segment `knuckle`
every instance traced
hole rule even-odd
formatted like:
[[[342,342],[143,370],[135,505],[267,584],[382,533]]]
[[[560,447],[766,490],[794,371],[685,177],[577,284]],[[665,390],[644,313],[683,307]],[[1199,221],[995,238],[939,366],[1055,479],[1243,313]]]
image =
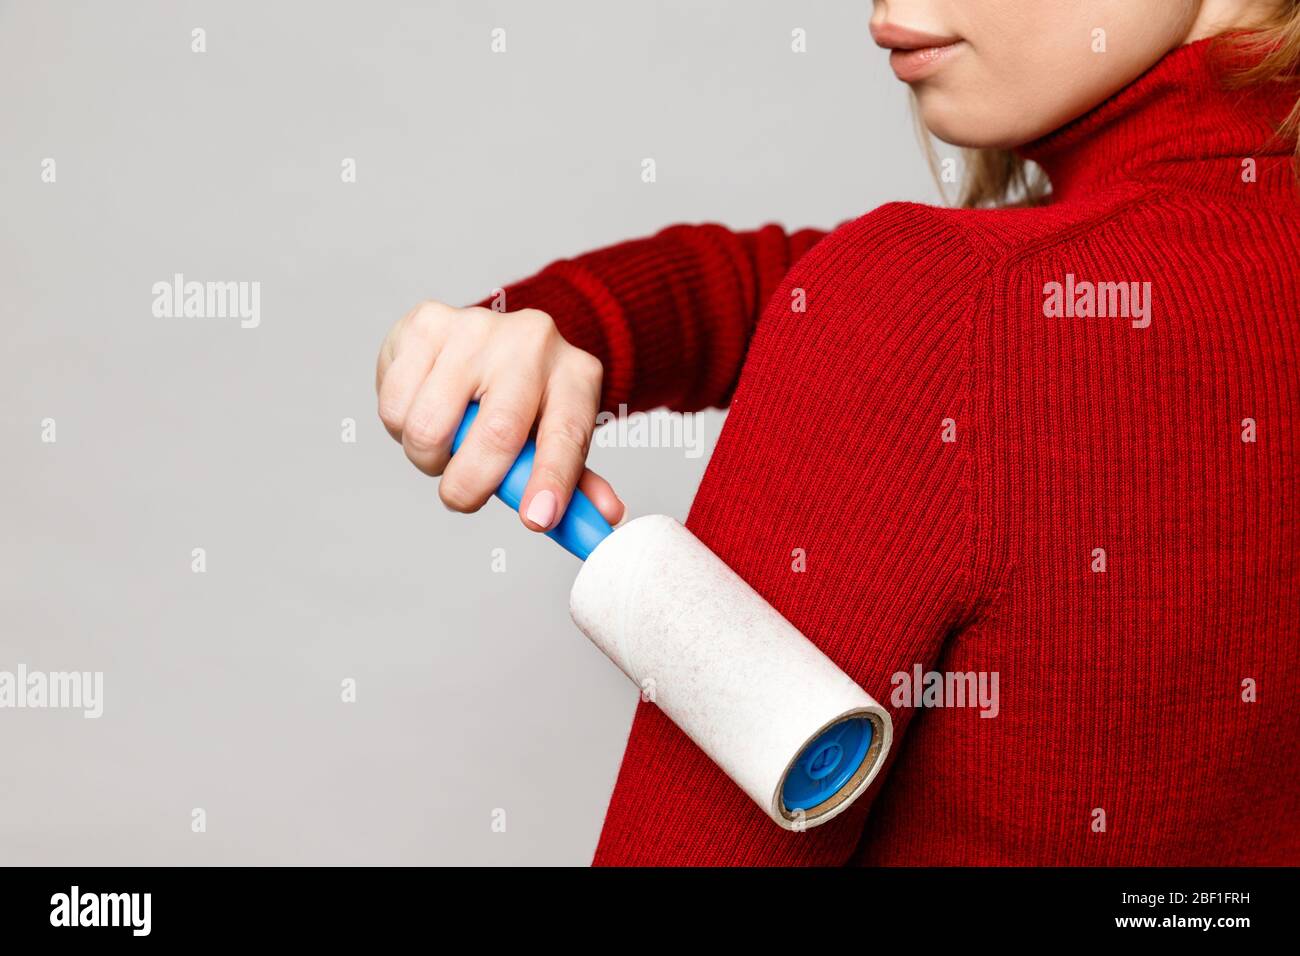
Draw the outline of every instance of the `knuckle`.
[[[433,300],[425,300],[417,305],[409,314],[406,321],[408,330],[423,334],[432,332],[445,320],[450,308]]]
[[[414,456],[409,452],[407,456],[412,465],[420,472],[425,475],[431,477],[436,477],[440,474],[439,470],[428,463],[425,459]]]
[[[531,423],[518,413],[501,410],[496,410],[480,418],[478,423],[481,427],[480,437],[491,450],[499,452],[512,452],[518,449],[526,440]]]
[[[558,334],[554,321],[548,313],[533,309],[527,309],[517,313],[522,334],[530,344],[538,345],[546,343]]]
[[[403,429],[404,439],[411,449],[419,453],[426,453],[439,447],[444,437],[431,417],[421,414],[414,414],[407,421]]]
[[[435,477],[440,473],[440,469],[434,463],[427,453],[412,447],[407,438],[402,438],[403,449],[408,460],[417,470],[426,475]]]
[[[440,499],[447,508],[453,511],[467,513],[474,511],[483,503],[473,491],[456,478],[444,474],[439,483],[438,495]]]
[[[402,431],[403,415],[401,409],[389,400],[381,400],[378,409],[379,418],[385,427],[391,431]]]
[[[554,322],[550,314],[542,310],[533,308],[526,308],[517,313],[519,319],[540,328],[547,328],[554,327]]]
[[[579,462],[584,461],[588,450],[591,432],[580,420],[566,417],[559,420],[549,426],[546,432],[544,444],[557,451],[566,458],[576,458]]]
[[[589,381],[600,382],[603,378],[603,364],[596,356],[582,350],[575,349],[574,363],[578,373]]]
[[[464,338],[473,342],[482,343],[486,339],[492,330],[492,319],[494,315],[490,310],[478,308],[462,310],[452,332],[453,336],[459,339]]]

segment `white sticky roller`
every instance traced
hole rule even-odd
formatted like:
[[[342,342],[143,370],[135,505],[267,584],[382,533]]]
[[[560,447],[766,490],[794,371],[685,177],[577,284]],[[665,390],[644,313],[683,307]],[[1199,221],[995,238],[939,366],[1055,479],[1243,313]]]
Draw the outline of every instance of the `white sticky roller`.
[[[581,631],[783,829],[817,826],[844,811],[873,781],[890,749],[893,725],[887,711],[759,596],[752,588],[675,519],[652,514],[634,520],[613,531],[591,551],[577,577],[570,596],[571,616]],[[797,800],[785,788],[798,776]]]
[[[893,740],[890,715],[681,524],[661,514],[637,518],[614,531],[581,491],[575,491],[564,514],[547,535],[584,562],[571,592],[570,611],[578,627],[778,825],[791,831],[823,824],[845,810],[874,780]],[[513,509],[519,510],[537,450],[529,439],[495,493]],[[453,442],[453,453],[460,448],[477,417],[478,403],[469,404]]]

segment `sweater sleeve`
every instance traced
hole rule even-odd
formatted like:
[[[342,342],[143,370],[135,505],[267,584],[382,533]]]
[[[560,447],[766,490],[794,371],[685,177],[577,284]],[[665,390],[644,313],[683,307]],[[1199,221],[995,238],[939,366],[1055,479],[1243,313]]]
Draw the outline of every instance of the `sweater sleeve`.
[[[894,759],[906,747],[910,723],[924,715],[894,692],[898,675],[934,669],[952,636],[974,622],[994,590],[994,563],[981,536],[988,532],[987,491],[980,488],[989,395],[975,340],[990,301],[988,267],[940,209],[893,203],[838,231],[794,269],[786,282],[807,289],[807,315],[766,314],[755,337],[728,421],[686,524],[700,539],[892,714],[895,734],[890,756],[868,792],[838,818],[802,833],[782,831],[652,703],[639,703],[595,856],[595,865],[839,865],[851,859],[875,799],[888,788]]]
[[[827,233],[813,228],[790,232],[773,223],[752,231],[732,231],[717,224],[673,225],[650,237],[628,241],[551,264],[536,275],[509,285],[479,304],[514,311],[531,307],[549,313],[568,342],[600,358],[605,371],[601,408],[614,412],[622,402],[633,412],[666,405],[682,412],[727,405],[757,321],[767,300],[794,263]]]

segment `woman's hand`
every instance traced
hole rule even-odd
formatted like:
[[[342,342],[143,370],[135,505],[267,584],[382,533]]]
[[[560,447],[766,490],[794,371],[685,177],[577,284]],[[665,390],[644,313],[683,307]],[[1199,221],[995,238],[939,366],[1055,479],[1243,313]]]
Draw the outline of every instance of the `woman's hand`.
[[[476,512],[493,494],[536,425],[537,454],[519,512],[526,528],[546,531],[559,522],[577,485],[612,525],[622,518],[624,507],[607,481],[584,467],[598,410],[603,370],[599,359],[566,343],[548,314],[533,309],[501,314],[484,308],[457,308],[435,302],[423,302],[393,326],[380,349],[376,380],[380,418],[414,465],[430,476],[442,476],[438,493],[445,506],[459,512]],[[469,402],[479,400],[481,409],[460,450],[451,458],[451,444]]]

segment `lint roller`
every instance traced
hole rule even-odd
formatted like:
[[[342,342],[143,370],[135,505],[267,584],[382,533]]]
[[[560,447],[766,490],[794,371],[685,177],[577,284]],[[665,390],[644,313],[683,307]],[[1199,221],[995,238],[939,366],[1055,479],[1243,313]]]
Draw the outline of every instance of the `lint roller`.
[[[823,824],[845,810],[871,784],[889,751],[893,721],[883,708],[679,522],[665,515],[649,515],[632,520],[613,530],[582,492],[576,491],[562,519],[547,535],[584,561],[570,594],[570,614],[581,631],[608,657],[779,826],[790,831]],[[534,462],[535,444],[530,439],[500,485],[496,495],[517,511]],[[469,432],[479,408],[470,404],[453,442],[453,455]]]

